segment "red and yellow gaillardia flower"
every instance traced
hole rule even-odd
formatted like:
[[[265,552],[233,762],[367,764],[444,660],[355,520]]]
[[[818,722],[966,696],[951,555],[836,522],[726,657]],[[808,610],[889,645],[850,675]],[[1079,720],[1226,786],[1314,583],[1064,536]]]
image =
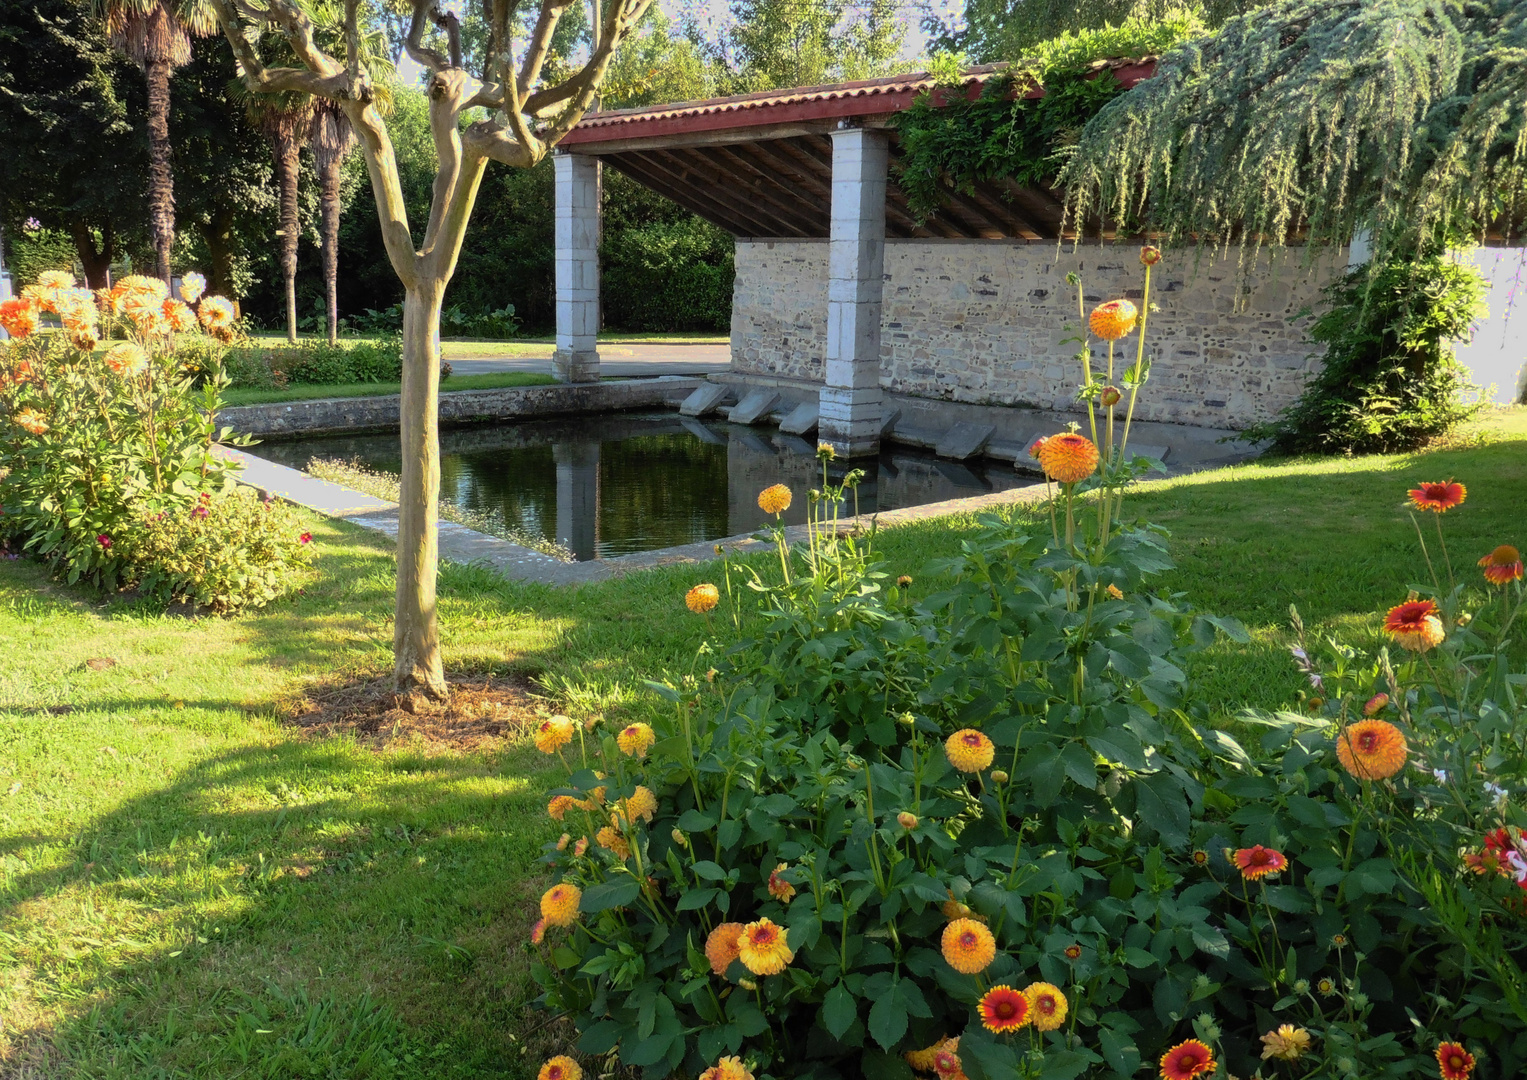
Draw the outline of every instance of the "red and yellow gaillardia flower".
[[[934,1072],[936,1055],[951,1042],[948,1038],[944,1037],[924,1049],[905,1052],[904,1058],[912,1069],[919,1072]]]
[[[36,331],[38,324],[38,310],[30,299],[14,298],[0,302],[0,325],[12,338],[23,339]]]
[[[1359,779],[1376,780],[1392,777],[1403,769],[1408,757],[1408,745],[1404,735],[1396,726],[1384,720],[1364,719],[1347,726],[1338,734],[1336,742],[1337,755],[1343,768],[1351,775]]]
[[[548,1060],[542,1067],[538,1075],[538,1080],[581,1080],[583,1074],[580,1066],[572,1059],[563,1055],[559,1055]]]
[[[1093,334],[1104,340],[1114,341],[1122,338],[1132,331],[1138,318],[1138,310],[1133,303],[1125,299],[1117,299],[1098,304],[1089,317],[1089,326]]]
[[[1524,574],[1524,564],[1519,550],[1512,545],[1500,545],[1477,562],[1483,569],[1483,575],[1488,582],[1497,585],[1505,585],[1512,581],[1521,580]]]
[[[699,1080],[755,1080],[754,1075],[746,1067],[740,1058],[733,1056],[719,1059],[718,1063],[700,1074]]]
[[[1430,600],[1411,600],[1390,609],[1385,618],[1384,629],[1404,648],[1417,652],[1423,652],[1441,643],[1446,635],[1436,604]]]
[[[547,811],[550,817],[558,821],[564,820],[566,812],[578,805],[578,800],[568,795],[560,795],[552,797],[547,806]]]
[[[686,593],[685,604],[691,612],[703,614],[714,609],[719,602],[719,590],[713,584],[703,583],[693,587]]]
[[[1428,482],[1408,491],[1411,505],[1416,509],[1438,513],[1443,513],[1462,504],[1466,497],[1466,486],[1449,480],[1445,482]]]
[[[779,515],[788,509],[792,501],[792,492],[785,484],[774,484],[764,489],[758,497],[758,505],[766,514]]]
[[[1165,1080],[1192,1080],[1202,1074],[1212,1073],[1217,1068],[1212,1050],[1202,1042],[1192,1039],[1178,1044],[1166,1052],[1159,1061],[1161,1077]]]
[[[934,1055],[933,1069],[939,1080],[969,1080],[962,1069],[962,1063],[957,1051],[959,1042],[958,1038],[948,1040]]]
[[[569,717],[559,715],[543,720],[537,727],[534,741],[537,749],[546,754],[556,753],[560,748],[571,742],[575,731],[573,722]]]
[[[1083,952],[1082,947],[1078,944],[1074,943],[1064,948],[1063,953],[1068,960],[1075,961],[1081,958]]]
[[[994,1033],[1003,1033],[1017,1030],[1028,1024],[1031,1018],[1030,1002],[1024,993],[1006,985],[998,985],[987,991],[979,1001],[978,1010],[983,1026]]]
[[[724,977],[731,963],[740,956],[739,940],[744,928],[743,923],[721,923],[709,934],[705,942],[704,951],[713,974]]]
[[[772,897],[784,903],[788,903],[796,894],[796,888],[782,877],[783,873],[788,869],[788,864],[783,862],[778,864],[770,874],[767,883],[767,890]]]
[[[1025,988],[1024,993],[1029,1002],[1033,1026],[1040,1031],[1055,1030],[1062,1026],[1068,1013],[1068,1002],[1064,994],[1058,987],[1046,982],[1036,982]]]
[[[1309,1051],[1312,1039],[1308,1030],[1291,1024],[1282,1024],[1277,1028],[1262,1035],[1261,1040],[1264,1044],[1261,1056],[1263,1060],[1279,1060],[1296,1061]]]
[[[1250,847],[1236,850],[1233,855],[1233,860],[1246,880],[1257,880],[1266,876],[1278,874],[1286,868],[1289,862],[1281,852],[1259,845]]]
[[[1065,432],[1047,438],[1039,451],[1039,462],[1047,477],[1059,483],[1074,483],[1085,479],[1096,470],[1100,456],[1095,445],[1086,437],[1074,432]]]
[[[647,723],[638,722],[624,727],[617,736],[617,746],[626,755],[639,758],[644,756],[656,740],[655,732]]]
[[[1443,1042],[1437,1049],[1436,1056],[1443,1080],[1467,1080],[1475,1066],[1475,1057],[1461,1045],[1455,1042]]]
[[[581,894],[579,887],[563,882],[553,886],[543,894],[540,903],[541,912],[548,924],[560,927],[570,926],[577,921]]]
[[[595,837],[596,843],[615,854],[619,859],[624,860],[630,857],[630,846],[621,832],[612,826],[604,826],[599,829]]]
[[[996,953],[995,940],[991,932],[985,925],[971,918],[959,918],[949,923],[944,929],[941,940],[942,954],[951,967],[963,974],[973,975],[985,970],[994,960]]]
[[[990,738],[981,732],[971,729],[962,729],[949,736],[945,743],[946,755],[953,767],[962,772],[975,773],[988,768],[994,760],[995,747]]]
[[[765,917],[745,926],[738,940],[739,956],[745,966],[755,975],[769,975],[781,973],[794,957],[793,953],[788,947],[785,930]]]

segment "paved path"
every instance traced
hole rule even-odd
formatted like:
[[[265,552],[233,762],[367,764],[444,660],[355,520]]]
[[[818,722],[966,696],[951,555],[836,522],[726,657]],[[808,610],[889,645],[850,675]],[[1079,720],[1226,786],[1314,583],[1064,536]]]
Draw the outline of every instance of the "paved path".
[[[704,375],[728,371],[730,367],[730,347],[726,344],[680,344],[658,343],[617,344],[601,343],[601,376],[638,377],[654,377],[664,375]],[[462,375],[513,372],[552,374],[553,345],[546,344],[543,351],[531,356],[479,357],[468,359],[449,359],[453,373]],[[484,353],[490,352],[493,345],[485,343],[482,347]]]

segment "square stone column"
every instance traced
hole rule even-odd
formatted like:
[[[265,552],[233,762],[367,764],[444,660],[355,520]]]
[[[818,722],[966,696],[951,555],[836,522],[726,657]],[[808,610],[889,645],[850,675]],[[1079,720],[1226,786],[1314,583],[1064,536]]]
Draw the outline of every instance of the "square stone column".
[[[888,151],[886,134],[847,127],[833,132],[833,148],[825,384],[819,395],[819,437],[847,457],[878,454],[883,410],[880,382],[880,354]]]
[[[599,162],[595,157],[557,151],[554,156],[555,216],[556,350],[554,356],[555,377],[562,382],[590,382],[599,380],[599,357],[596,338],[600,327],[600,276],[598,256],[601,216]]]

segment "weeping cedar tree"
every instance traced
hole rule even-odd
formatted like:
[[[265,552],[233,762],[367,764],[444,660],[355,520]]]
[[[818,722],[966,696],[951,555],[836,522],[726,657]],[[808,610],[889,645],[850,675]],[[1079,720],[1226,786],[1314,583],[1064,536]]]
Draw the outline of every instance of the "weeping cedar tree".
[[[302,92],[339,104],[361,144],[377,206],[388,258],[405,289],[401,418],[401,457],[395,634],[395,682],[398,692],[419,705],[447,698],[436,606],[437,508],[440,480],[437,412],[440,375],[433,348],[444,292],[455,270],[468,221],[489,159],[526,169],[540,162],[592,106],[615,50],[652,0],[613,0],[606,5],[596,43],[585,63],[557,84],[540,85],[554,30],[574,0],[541,0],[534,23],[516,57],[517,0],[487,0],[489,22],[484,76],[476,79],[462,65],[459,19],[430,0],[414,0],[405,49],[428,73],[429,120],[438,161],[431,208],[421,244],[416,249],[407,218],[396,159],[386,126],[375,104],[377,93],[361,63],[360,0],[344,0],[345,64],[317,44],[313,23],[295,0],[210,0],[248,88],[255,93]],[[263,27],[280,32],[302,67],[266,67],[254,42]],[[429,23],[445,31],[446,53],[423,44]],[[462,111],[480,107],[491,117],[461,127]]]
[[[1355,306],[1350,278],[1329,293],[1334,309],[1317,325],[1316,338],[1327,343],[1327,370],[1274,428],[1283,446],[1354,451],[1408,447],[1456,422],[1457,369],[1442,337],[1423,344],[1415,329],[1458,316],[1456,330],[1465,332],[1477,309],[1477,276],[1441,257],[1451,247],[1478,241],[1487,230],[1518,232],[1527,214],[1527,6],[1516,0],[1287,0],[1227,22],[1219,32],[1187,42],[1161,59],[1157,75],[1107,104],[1087,123],[1060,175],[1072,221],[1110,219],[1128,227],[1146,227],[1161,238],[1253,252],[1258,246],[1304,239],[1307,262],[1338,250],[1360,232],[1371,235],[1373,250]]]

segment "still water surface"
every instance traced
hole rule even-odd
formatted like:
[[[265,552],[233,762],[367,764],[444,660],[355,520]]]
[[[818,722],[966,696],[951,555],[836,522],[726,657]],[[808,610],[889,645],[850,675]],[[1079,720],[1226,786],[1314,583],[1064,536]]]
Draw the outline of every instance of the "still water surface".
[[[441,432],[442,498],[481,512],[501,511],[508,524],[558,540],[583,561],[748,533],[767,523],[756,503],[758,492],[772,483],[785,482],[797,496],[784,519],[792,524],[806,521],[806,491],[822,483],[813,443],[769,429],[682,418],[673,413],[647,414],[620,413],[460,428]],[[1029,482],[1001,462],[953,462],[911,449],[887,449],[878,458],[853,463],[868,474],[859,489],[859,511],[874,512],[1004,490]],[[260,444],[255,454],[300,469],[313,457],[357,459],[373,469],[397,474],[401,461],[396,434],[312,438]],[[845,470],[837,462],[834,483]]]

